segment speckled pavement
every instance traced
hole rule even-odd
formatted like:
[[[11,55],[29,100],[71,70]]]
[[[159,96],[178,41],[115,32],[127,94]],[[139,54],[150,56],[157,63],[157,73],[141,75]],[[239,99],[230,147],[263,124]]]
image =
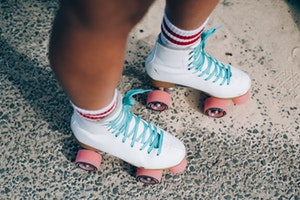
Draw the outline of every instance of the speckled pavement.
[[[133,111],[148,120],[171,132],[183,141],[187,147],[188,169],[182,174],[173,176],[166,172],[160,185],[151,186],[136,182],[134,176],[135,168],[112,156],[105,154],[101,170],[93,173],[76,168],[74,161],[79,146],[73,138],[69,125],[71,110],[68,100],[54,78],[47,59],[47,46],[53,18],[58,5],[56,1],[44,0],[34,1],[2,0],[0,4],[1,21],[0,26],[0,138],[1,151],[0,172],[0,199],[163,199],[300,199],[300,32],[300,2],[296,0],[286,1],[282,0],[264,1],[222,0],[211,16],[208,28],[224,25],[208,40],[207,51],[220,60],[241,68],[251,75],[253,82],[251,99],[247,104],[239,106],[231,105],[229,114],[221,119],[213,119],[202,115],[203,101],[205,97],[201,92],[178,86],[172,95],[173,99],[172,108],[167,111],[159,113],[145,109],[145,95],[138,96]],[[142,22],[133,30],[129,38],[123,77],[119,86],[122,93],[133,89],[150,87],[144,68],[144,60],[153,45],[160,26],[164,1],[157,1]]]

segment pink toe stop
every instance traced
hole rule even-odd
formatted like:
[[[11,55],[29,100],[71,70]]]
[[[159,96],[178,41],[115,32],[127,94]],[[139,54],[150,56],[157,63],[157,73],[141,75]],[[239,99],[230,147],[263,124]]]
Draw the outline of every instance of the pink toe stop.
[[[250,91],[248,92],[242,96],[232,99],[232,102],[237,105],[243,104],[247,102],[249,100],[250,96]]]
[[[186,156],[181,162],[181,163],[176,166],[169,169],[169,170],[172,174],[176,174],[181,173],[184,171],[185,171],[187,165],[187,161]]]

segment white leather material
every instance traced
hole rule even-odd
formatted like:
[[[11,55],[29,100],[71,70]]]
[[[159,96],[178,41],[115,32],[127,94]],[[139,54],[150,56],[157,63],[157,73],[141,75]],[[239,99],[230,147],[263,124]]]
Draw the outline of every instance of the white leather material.
[[[214,97],[221,98],[232,98],[241,96],[248,92],[251,86],[251,80],[249,76],[244,72],[234,67],[230,66],[232,75],[230,79],[230,84],[226,84],[220,85],[223,79],[220,79],[214,83],[212,78],[209,80],[205,80],[209,75],[205,75],[201,77],[198,76],[200,72],[195,73],[194,71],[188,69],[191,62],[191,54],[190,54],[193,49],[177,50],[168,48],[164,46],[157,41],[153,49],[147,58],[145,64],[147,73],[152,79],[160,81],[172,83],[189,87],[202,91],[207,94]],[[205,61],[204,65],[207,65],[207,61]],[[203,69],[206,69],[206,66],[203,66]]]
[[[107,117],[99,121],[92,121],[82,118],[75,110],[71,120],[71,127],[76,138],[82,143],[99,150],[100,151],[108,153],[121,159],[137,167],[142,167],[148,169],[166,169],[178,165],[184,158],[186,153],[185,148],[182,142],[170,134],[164,131],[162,143],[161,153],[157,156],[157,150],[153,149],[148,155],[147,148],[140,150],[142,143],[136,142],[132,148],[131,146],[132,138],[128,137],[125,142],[123,141],[124,135],[117,136],[108,130],[108,125],[112,120],[116,120],[117,116],[122,112],[122,97],[118,92],[117,104],[116,109]],[[139,132],[142,132],[144,127],[139,125],[140,129]],[[129,131],[133,128],[130,123]],[[150,136],[148,132],[146,136]],[[161,131],[163,130],[159,129],[157,130]]]

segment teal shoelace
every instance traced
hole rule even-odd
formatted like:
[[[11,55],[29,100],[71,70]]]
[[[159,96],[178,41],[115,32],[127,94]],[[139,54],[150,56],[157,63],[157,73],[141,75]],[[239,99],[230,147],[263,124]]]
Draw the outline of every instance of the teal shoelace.
[[[208,76],[203,80],[207,80],[205,81],[211,80],[214,76],[213,83],[215,83],[221,79],[223,79],[220,84],[220,86],[224,85],[225,84],[229,85],[230,84],[231,72],[231,67],[220,62],[214,58],[209,55],[205,53],[204,48],[205,50],[206,41],[208,37],[215,33],[215,31],[219,28],[214,28],[212,29],[203,31],[201,37],[201,41],[199,45],[194,49],[190,52],[190,58],[189,58],[192,62],[189,64],[188,69],[193,71],[193,73],[197,73],[199,77],[201,77],[205,75]],[[207,68],[203,70],[204,63],[207,62]]]
[[[135,104],[135,100],[131,97],[137,94],[146,93],[144,92],[149,92],[152,90],[145,90],[135,89],[137,90],[132,90],[126,93],[126,94],[123,98],[123,105],[122,110],[115,120],[112,121],[107,124],[109,131],[117,137],[123,137],[121,142],[125,143],[127,139],[131,138],[131,142],[130,146],[133,148],[136,143],[141,143],[142,145],[140,149],[141,151],[148,147],[147,151],[149,155],[153,150],[157,150],[157,156],[160,155],[162,148],[162,144],[164,136],[164,132],[153,125],[143,120],[139,117],[135,115],[130,112],[131,107]]]

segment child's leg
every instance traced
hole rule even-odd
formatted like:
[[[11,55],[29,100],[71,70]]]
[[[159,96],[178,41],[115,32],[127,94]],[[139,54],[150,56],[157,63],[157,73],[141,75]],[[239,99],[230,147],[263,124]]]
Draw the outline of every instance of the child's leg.
[[[123,68],[124,57],[126,42],[129,32],[145,13],[153,0],[107,0],[67,0],[62,2],[55,20],[50,45],[50,61],[53,69],[60,83],[74,105],[74,111],[71,121],[71,127],[75,136],[82,146],[88,149],[103,151],[120,158],[135,166],[153,170],[158,169],[173,168],[176,172],[183,171],[186,164],[185,159],[185,147],[180,141],[170,134],[141,119],[130,112],[132,104],[131,96],[142,91],[138,90],[129,92],[122,101],[120,94],[116,90]],[[144,171],[139,171],[139,175],[146,183],[148,179],[143,179]],[[179,168],[174,166],[181,164]]]
[[[128,1],[116,0],[102,1],[104,0],[66,0],[61,2],[61,6],[57,14],[54,24],[50,45],[50,59],[51,65],[60,83],[67,94],[75,105],[81,108],[92,110],[103,108],[111,103],[123,69],[124,56],[127,37],[133,27],[145,13],[153,0],[132,0]]]
[[[170,21],[177,27],[181,29],[188,30],[192,30],[196,29],[202,25],[207,19],[213,10],[216,6],[218,4],[219,0],[183,0],[185,1],[179,0],[166,0],[166,13]]]

